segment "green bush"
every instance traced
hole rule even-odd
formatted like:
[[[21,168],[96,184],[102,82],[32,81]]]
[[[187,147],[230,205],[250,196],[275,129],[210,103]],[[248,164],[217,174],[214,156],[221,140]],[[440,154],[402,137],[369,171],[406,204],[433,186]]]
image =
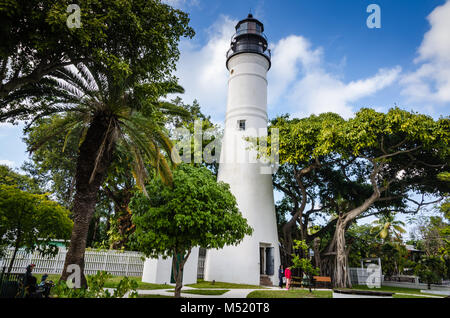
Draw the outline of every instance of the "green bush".
[[[59,281],[55,286],[52,291],[53,296],[60,298],[122,298],[130,291],[129,298],[136,298],[137,294],[136,290],[139,284],[134,280],[127,277],[122,279],[112,293],[104,288],[106,280],[112,276],[106,272],[102,271],[98,271],[96,275],[88,277],[88,284],[89,288],[72,288],[68,286],[65,281]]]

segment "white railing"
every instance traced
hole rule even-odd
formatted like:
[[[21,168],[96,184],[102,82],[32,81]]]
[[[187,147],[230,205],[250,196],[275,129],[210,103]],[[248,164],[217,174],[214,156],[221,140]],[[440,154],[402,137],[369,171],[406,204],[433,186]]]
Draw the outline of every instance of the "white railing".
[[[84,273],[88,275],[96,274],[99,271],[105,271],[115,276],[142,276],[144,262],[142,254],[138,252],[109,250],[105,251],[86,250],[85,255],[85,268]],[[30,264],[35,264],[34,273],[39,274],[47,273],[48,274],[61,274],[63,268],[67,249],[61,248],[56,256],[44,257],[38,252],[28,253],[23,250],[18,250],[11,272],[14,273],[24,273],[26,268]],[[14,251],[10,249],[3,258],[0,259],[0,272],[4,267],[8,268]]]

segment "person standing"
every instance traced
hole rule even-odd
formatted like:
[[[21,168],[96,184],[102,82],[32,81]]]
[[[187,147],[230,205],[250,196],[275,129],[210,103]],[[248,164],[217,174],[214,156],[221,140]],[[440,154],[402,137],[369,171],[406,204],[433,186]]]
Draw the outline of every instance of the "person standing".
[[[283,279],[285,276],[284,277],[284,272],[283,265],[280,265],[279,270],[279,287],[282,288],[283,288]]]
[[[290,267],[287,267],[284,274],[286,278],[286,289],[289,290],[291,279],[291,272]]]

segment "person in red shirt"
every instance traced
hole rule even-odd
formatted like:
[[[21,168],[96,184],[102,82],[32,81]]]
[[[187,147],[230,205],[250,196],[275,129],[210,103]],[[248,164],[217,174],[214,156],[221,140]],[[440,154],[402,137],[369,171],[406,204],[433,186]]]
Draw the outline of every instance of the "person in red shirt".
[[[286,289],[289,290],[291,279],[291,272],[290,267],[288,267],[285,269],[286,285]]]

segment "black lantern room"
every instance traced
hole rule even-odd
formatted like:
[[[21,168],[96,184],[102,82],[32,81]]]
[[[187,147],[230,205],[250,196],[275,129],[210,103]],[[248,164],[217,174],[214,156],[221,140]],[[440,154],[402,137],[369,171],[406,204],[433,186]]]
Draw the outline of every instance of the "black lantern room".
[[[227,69],[228,67],[228,62],[231,57],[243,53],[255,53],[259,54],[263,56],[268,59],[269,65],[269,69],[271,62],[271,53],[268,47],[268,43],[266,35],[264,33],[264,25],[258,20],[254,18],[252,14],[249,14],[246,19],[239,21],[235,28],[236,28],[236,32],[233,36],[231,40],[231,46],[227,54]]]

